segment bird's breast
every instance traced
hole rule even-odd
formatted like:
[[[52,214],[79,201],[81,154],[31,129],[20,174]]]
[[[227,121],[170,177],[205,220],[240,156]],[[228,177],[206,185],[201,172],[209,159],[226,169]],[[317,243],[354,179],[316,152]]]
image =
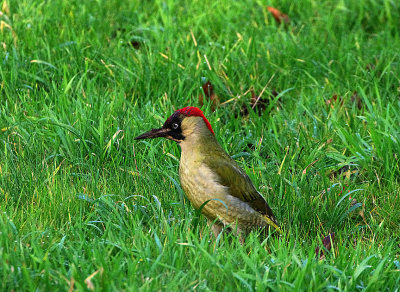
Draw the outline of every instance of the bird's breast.
[[[181,185],[188,198],[196,209],[200,208],[204,204],[202,211],[202,213],[212,220],[216,218],[216,209],[224,208],[228,188],[220,184],[216,175],[203,163],[187,163],[181,161],[179,170]]]
[[[230,192],[230,188],[221,184],[220,179],[217,174],[204,163],[200,159],[196,160],[196,154],[190,156],[182,155],[179,170],[181,185],[188,198],[196,209],[202,208],[201,211],[208,219],[212,221],[216,219],[220,220],[224,224],[233,224],[238,223],[243,230],[252,226],[261,226],[266,225],[261,214],[252,208],[249,204],[234,196]]]

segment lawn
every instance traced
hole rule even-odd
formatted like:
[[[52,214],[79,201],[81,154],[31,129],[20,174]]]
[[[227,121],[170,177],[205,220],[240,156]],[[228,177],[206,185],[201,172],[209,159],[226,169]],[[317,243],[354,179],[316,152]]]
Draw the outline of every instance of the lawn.
[[[74,290],[119,291],[186,291],[345,290],[394,291],[400,284],[400,2],[392,0],[212,1],[66,0],[52,1],[0,0],[0,291],[70,291]],[[210,122],[221,145],[247,173],[271,206],[283,230],[282,236],[265,238],[256,232],[250,234],[243,245],[236,236],[225,236],[215,240],[205,218],[193,209],[180,186],[178,173],[180,150],[175,142],[164,140],[134,141],[135,137],[152,128],[159,127],[174,110],[188,105],[201,107]],[[288,21],[277,22],[266,6],[271,6],[288,15]]]

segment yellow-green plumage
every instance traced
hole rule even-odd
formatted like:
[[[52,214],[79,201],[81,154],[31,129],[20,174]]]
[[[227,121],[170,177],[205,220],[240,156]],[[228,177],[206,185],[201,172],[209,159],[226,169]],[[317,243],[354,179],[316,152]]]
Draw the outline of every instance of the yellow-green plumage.
[[[182,149],[179,172],[181,184],[183,189],[195,208],[198,208],[207,202],[202,208],[202,212],[210,222],[222,223],[214,226],[214,232],[217,234],[221,225],[230,225],[238,230],[246,233],[252,229],[271,226],[274,229],[280,230],[278,224],[270,208],[264,199],[256,190],[248,176],[226,152],[222,148],[213,134],[209,131],[201,117],[188,117],[183,120],[182,125],[183,134],[186,138],[180,145]]]
[[[177,111],[167,119],[162,128],[152,130],[135,138],[142,139],[164,137],[178,142],[182,150],[179,171],[181,185],[192,205],[197,209],[201,208],[202,212],[212,225],[214,234],[218,236],[223,226],[228,226],[242,234],[247,234],[250,230],[270,227],[274,230],[281,232],[271,209],[265,200],[255,188],[249,177],[223,149],[216,139],[210,124],[198,108],[188,107]]]

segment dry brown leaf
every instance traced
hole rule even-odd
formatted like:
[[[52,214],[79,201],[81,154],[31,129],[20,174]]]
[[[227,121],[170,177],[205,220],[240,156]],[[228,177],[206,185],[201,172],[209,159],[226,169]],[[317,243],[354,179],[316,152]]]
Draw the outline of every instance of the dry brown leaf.
[[[344,102],[343,98],[342,97],[337,95],[338,94],[334,94],[330,99],[326,100],[326,105],[331,107],[332,109],[335,108],[336,105],[339,104],[339,106],[342,106]]]
[[[132,40],[128,42],[128,45],[132,46],[134,49],[139,49],[141,47],[141,43],[139,41],[135,40]]]
[[[270,97],[264,98],[260,96],[261,94],[257,96],[255,93],[253,88],[249,91],[251,94],[250,102],[250,106],[260,117],[265,110],[266,110],[270,103],[270,100],[273,99],[279,95],[279,94],[276,90],[272,90]],[[241,111],[242,116],[247,116],[249,113],[246,104],[243,104]]]
[[[67,291],[72,292],[74,289],[74,283],[75,281],[73,277],[71,277],[71,280],[69,282],[69,290]]]
[[[128,34],[126,28],[118,28],[114,30],[111,35],[111,39],[114,39],[118,37],[121,38]],[[138,40],[134,37],[125,43],[125,45],[130,46],[135,49],[137,50],[141,47],[143,43]]]
[[[328,107],[334,108],[337,106],[343,106],[344,102],[344,98],[343,97],[336,94],[334,94],[331,98],[325,101],[325,102]],[[352,104],[356,104],[357,108],[361,110],[363,108],[363,104],[362,100],[358,94],[358,92],[356,91],[354,91],[351,97],[351,102]]]
[[[216,107],[220,105],[220,101],[218,96],[214,93],[214,88],[210,81],[207,81],[202,85],[203,93],[200,93],[198,97],[199,102],[202,107],[207,99],[208,99],[212,102],[211,107],[212,111],[215,111]]]
[[[94,276],[100,272],[100,274],[102,274],[104,270],[104,269],[102,266],[101,268],[93,273],[84,280],[84,281],[86,285],[89,290],[94,290],[95,287],[94,286],[92,281],[91,280]]]
[[[374,71],[376,67],[374,64],[370,63],[365,66],[365,70],[369,72]]]
[[[351,95],[351,100],[353,104],[356,104],[358,109],[360,110],[364,107],[363,106],[362,100],[358,94],[358,92],[356,91],[354,91],[352,97]]]
[[[283,22],[284,24],[288,24],[290,21],[290,20],[287,14],[282,13],[281,11],[273,7],[269,6],[267,6],[268,11],[272,14],[277,23],[280,24]]]
[[[312,167],[318,160],[318,158],[312,162],[303,170],[302,174],[306,174],[307,173],[307,169]]]
[[[323,238],[322,243],[326,250],[329,251],[330,251],[332,247],[332,243],[334,242],[335,234],[336,233],[332,232],[325,237]],[[316,247],[315,252],[318,259],[322,260],[326,257],[325,256],[323,249],[324,248]]]

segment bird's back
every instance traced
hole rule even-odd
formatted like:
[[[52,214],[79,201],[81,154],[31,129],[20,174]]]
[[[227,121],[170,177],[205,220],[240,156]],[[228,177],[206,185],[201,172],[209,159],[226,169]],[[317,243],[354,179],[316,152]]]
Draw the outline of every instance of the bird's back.
[[[247,230],[257,227],[265,227],[269,225],[279,229],[278,224],[270,208],[262,196],[258,193],[250,179],[247,175],[227,153],[222,148],[215,139],[215,143],[207,143],[208,148],[202,147],[190,147],[190,151],[182,147],[180,167],[180,176],[181,184],[187,196],[196,209],[202,207],[202,213],[210,220],[220,220],[224,225],[237,223],[239,228],[243,230]]]

